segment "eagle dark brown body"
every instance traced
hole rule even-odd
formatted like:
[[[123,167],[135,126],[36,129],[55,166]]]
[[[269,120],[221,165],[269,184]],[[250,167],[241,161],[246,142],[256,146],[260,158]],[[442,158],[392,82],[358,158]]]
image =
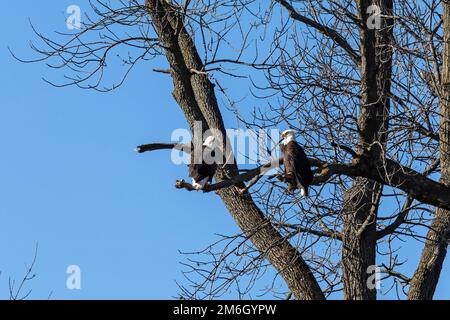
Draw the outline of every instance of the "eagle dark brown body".
[[[195,155],[193,144],[191,146],[191,155],[189,167],[189,176],[193,179],[192,183],[195,189],[202,189],[207,185],[205,184],[211,183],[212,180],[217,168],[217,164],[215,163],[210,164],[206,163],[203,157],[197,161],[195,161]],[[202,145],[202,153],[206,147]]]
[[[303,189],[304,196],[308,196],[308,189],[313,180],[313,175],[310,164],[305,153],[303,149],[295,140],[291,140],[285,144],[281,144],[281,148],[283,157],[283,165],[284,163],[286,181],[288,182],[288,189],[290,192],[296,188]]]

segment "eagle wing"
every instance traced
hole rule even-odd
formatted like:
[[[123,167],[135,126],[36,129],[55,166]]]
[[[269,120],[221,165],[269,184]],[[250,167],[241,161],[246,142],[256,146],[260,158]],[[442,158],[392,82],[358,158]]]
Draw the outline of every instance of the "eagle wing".
[[[211,182],[213,175],[214,177],[216,167],[214,165],[210,165],[205,163],[199,164],[198,164],[193,163],[189,165],[189,176],[193,178],[196,181],[200,181],[207,177]]]
[[[295,174],[297,178],[303,186],[307,187],[311,184],[313,179],[313,175],[310,164],[304,151],[302,147],[295,141],[290,141],[287,145],[283,147],[283,161],[286,174]]]
[[[200,181],[207,177],[209,181],[211,181],[213,176],[214,176],[216,169],[216,164],[209,164],[205,163],[202,159],[202,163],[195,163],[194,154],[194,150],[192,146],[191,150],[191,154],[189,168],[189,176],[193,178],[196,181]]]

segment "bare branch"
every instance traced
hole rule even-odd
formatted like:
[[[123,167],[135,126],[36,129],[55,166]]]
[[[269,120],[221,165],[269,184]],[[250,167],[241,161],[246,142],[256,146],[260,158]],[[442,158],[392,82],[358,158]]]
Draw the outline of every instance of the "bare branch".
[[[362,61],[360,57],[347,42],[341,35],[334,30],[315,21],[300,14],[285,0],[275,0],[281,5],[286,8],[289,13],[290,17],[307,25],[314,28],[323,34],[329,37],[348,53],[350,57],[358,67]]]

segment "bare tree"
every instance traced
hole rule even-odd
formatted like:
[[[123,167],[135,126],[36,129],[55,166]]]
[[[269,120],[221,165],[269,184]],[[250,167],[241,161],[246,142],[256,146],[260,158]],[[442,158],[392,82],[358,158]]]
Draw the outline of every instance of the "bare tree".
[[[432,222],[429,229],[426,242],[419,265],[411,281],[411,285],[408,296],[411,299],[432,299],[434,293],[438,282],[450,237],[450,211],[442,208],[437,208]],[[434,75],[432,85],[439,98],[440,109],[439,143],[439,158],[441,170],[440,182],[448,187],[450,184],[450,3],[447,1],[442,1],[443,10],[442,14],[443,34],[442,66],[436,62],[434,69]]]
[[[92,14],[86,16],[82,29],[75,33],[59,34],[52,39],[34,29],[41,43],[32,47],[40,56],[36,61],[46,60],[52,67],[66,70],[65,82],[52,84],[59,86],[71,85],[104,91],[113,89],[123,83],[130,70],[140,61],[167,62],[169,68],[153,68],[157,72],[170,75],[173,81],[173,95],[193,132],[196,120],[205,129],[215,129],[225,136],[224,112],[233,112],[244,128],[276,128],[282,126],[294,128],[302,133],[301,140],[315,169],[314,191],[308,200],[286,192],[284,181],[262,175],[268,163],[243,172],[236,164],[227,162],[216,174],[216,183],[208,187],[204,192],[216,191],[243,233],[236,235],[226,235],[188,259],[186,275],[190,283],[180,286],[182,298],[211,298],[219,296],[233,287],[241,297],[248,296],[261,275],[272,266],[277,274],[265,290],[302,299],[323,299],[332,293],[342,291],[345,299],[376,299],[377,290],[369,284],[371,267],[379,265],[387,283],[397,290],[398,296],[413,299],[431,299],[436,288],[450,235],[449,136],[449,57],[450,11],[448,2],[435,0],[342,0],[264,1],[254,0],[116,1],[97,0],[91,2]],[[402,247],[404,242],[426,242],[415,275],[403,274],[404,252]],[[123,77],[111,86],[105,86],[107,65],[114,63],[110,56],[116,49],[122,54],[121,63],[127,67]],[[243,102],[227,88],[228,81],[239,81],[251,87],[252,96]],[[140,152],[181,147],[170,143],[140,145]],[[193,190],[189,184],[179,180],[177,187]],[[219,107],[217,97],[221,97],[224,107]],[[249,102],[259,106],[249,111]]]

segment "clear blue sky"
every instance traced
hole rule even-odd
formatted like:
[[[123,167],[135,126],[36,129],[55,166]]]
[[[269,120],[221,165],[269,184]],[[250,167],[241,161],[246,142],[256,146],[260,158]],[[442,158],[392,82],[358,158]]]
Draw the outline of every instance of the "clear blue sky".
[[[171,298],[179,292],[174,280],[183,281],[180,262],[186,259],[177,250],[188,251],[199,250],[217,238],[214,234],[232,234],[239,231],[215,194],[190,193],[177,190],[173,187],[175,180],[187,175],[186,167],[171,165],[169,152],[164,151],[141,155],[134,154],[133,149],[138,144],[156,141],[168,141],[173,129],[186,127],[186,123],[171,95],[171,80],[165,75],[151,73],[151,63],[144,64],[133,72],[124,87],[107,94],[73,88],[56,89],[43,82],[41,77],[53,74],[44,64],[21,64],[11,58],[7,46],[23,57],[29,55],[28,40],[33,39],[28,17],[41,31],[65,30],[64,12],[71,1],[24,1],[9,3],[0,20],[2,46],[0,50],[1,71],[0,143],[2,150],[0,161],[0,298],[8,298],[8,277],[19,279],[25,271],[25,264],[31,261],[35,244],[39,241],[39,251],[35,270],[38,276],[27,287],[33,289],[31,298],[45,298],[52,292],[52,298],[65,299],[98,298]],[[82,290],[66,290],[66,267],[73,264],[80,265],[82,272]],[[437,296],[444,299],[450,297],[448,259]],[[419,249],[410,249],[415,262]],[[227,124],[234,123],[230,117]]]

